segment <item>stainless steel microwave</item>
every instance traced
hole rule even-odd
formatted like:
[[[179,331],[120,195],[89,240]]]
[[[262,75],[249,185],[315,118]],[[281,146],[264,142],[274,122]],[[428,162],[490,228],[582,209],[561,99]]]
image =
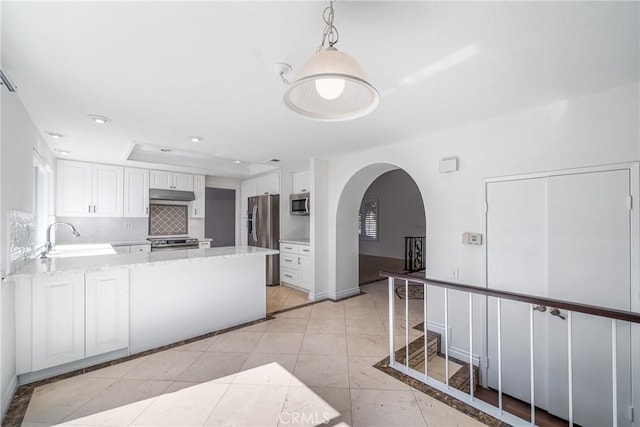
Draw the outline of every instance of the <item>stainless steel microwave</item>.
[[[310,201],[309,199],[310,193],[300,193],[298,194],[292,194],[290,197],[290,215],[310,215]]]

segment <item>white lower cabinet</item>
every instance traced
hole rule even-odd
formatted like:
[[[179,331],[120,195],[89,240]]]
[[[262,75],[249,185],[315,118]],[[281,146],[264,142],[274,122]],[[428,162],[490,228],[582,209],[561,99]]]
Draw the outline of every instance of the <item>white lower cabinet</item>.
[[[86,273],[85,282],[85,338],[86,352],[85,357],[89,357],[128,347],[129,329],[129,269],[116,269],[105,271]]]
[[[35,278],[32,282],[33,314],[32,329],[32,371],[40,370],[85,358],[85,298],[84,273],[74,274]]]
[[[129,269],[114,269],[96,272],[64,274],[37,277],[31,280],[31,292],[19,292],[18,310],[17,314],[19,329],[26,328],[25,333],[31,336],[30,340],[18,340],[17,354],[19,358],[31,355],[31,363],[19,362],[18,374],[38,371],[120,349],[128,348],[129,342]]]
[[[281,283],[285,283],[295,288],[305,291],[311,291],[313,288],[313,279],[314,275],[313,270],[313,260],[311,256],[311,249],[308,245],[287,243],[280,243],[280,275]]]

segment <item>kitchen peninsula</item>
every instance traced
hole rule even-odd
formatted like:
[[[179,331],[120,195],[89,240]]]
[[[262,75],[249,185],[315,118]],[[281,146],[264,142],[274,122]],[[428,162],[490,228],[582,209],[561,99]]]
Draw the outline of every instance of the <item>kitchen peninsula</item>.
[[[151,349],[265,317],[266,313],[265,256],[279,253],[275,250],[252,247],[220,247],[207,249],[32,260],[10,277],[16,285],[17,367],[20,381],[24,383]]]

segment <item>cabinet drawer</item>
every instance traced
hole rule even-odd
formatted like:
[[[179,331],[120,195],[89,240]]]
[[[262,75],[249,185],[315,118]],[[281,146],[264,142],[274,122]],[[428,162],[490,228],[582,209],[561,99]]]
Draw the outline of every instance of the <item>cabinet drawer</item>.
[[[285,253],[282,253],[280,259],[281,267],[284,268],[288,268],[297,269],[298,263],[298,257],[294,255]]]
[[[129,254],[130,252],[130,246],[113,246],[113,248],[117,254]]]
[[[299,254],[302,255],[307,256],[311,256],[312,254],[312,248],[309,246],[305,245],[301,245],[299,248]]]
[[[286,269],[281,269],[280,279],[282,283],[283,282],[289,283],[295,285],[299,284],[298,283],[298,279],[299,275],[298,271],[294,270]]]
[[[211,242],[209,241],[203,241],[199,242],[199,247],[200,249],[204,249],[211,248]]]
[[[147,253],[151,252],[151,248],[150,245],[132,245],[130,248],[130,252],[133,253]]]
[[[282,243],[280,245],[280,251],[283,253],[299,254],[298,250],[299,251],[298,245],[294,244]]]

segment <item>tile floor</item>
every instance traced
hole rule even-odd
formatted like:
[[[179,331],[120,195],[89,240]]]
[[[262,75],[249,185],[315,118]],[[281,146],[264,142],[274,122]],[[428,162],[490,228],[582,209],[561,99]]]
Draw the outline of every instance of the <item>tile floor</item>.
[[[279,314],[272,320],[36,388],[25,416],[23,426],[75,425],[92,426],[211,426],[226,425],[261,426],[323,425],[342,426],[475,426],[481,423],[371,367],[388,353],[386,281],[362,287],[367,294],[336,303],[327,301]],[[411,330],[410,336],[419,336],[420,332]],[[420,321],[410,313],[411,321]]]
[[[275,286],[267,286],[267,313],[269,314],[281,310],[299,306],[309,303],[308,294],[283,285],[279,285]]]

